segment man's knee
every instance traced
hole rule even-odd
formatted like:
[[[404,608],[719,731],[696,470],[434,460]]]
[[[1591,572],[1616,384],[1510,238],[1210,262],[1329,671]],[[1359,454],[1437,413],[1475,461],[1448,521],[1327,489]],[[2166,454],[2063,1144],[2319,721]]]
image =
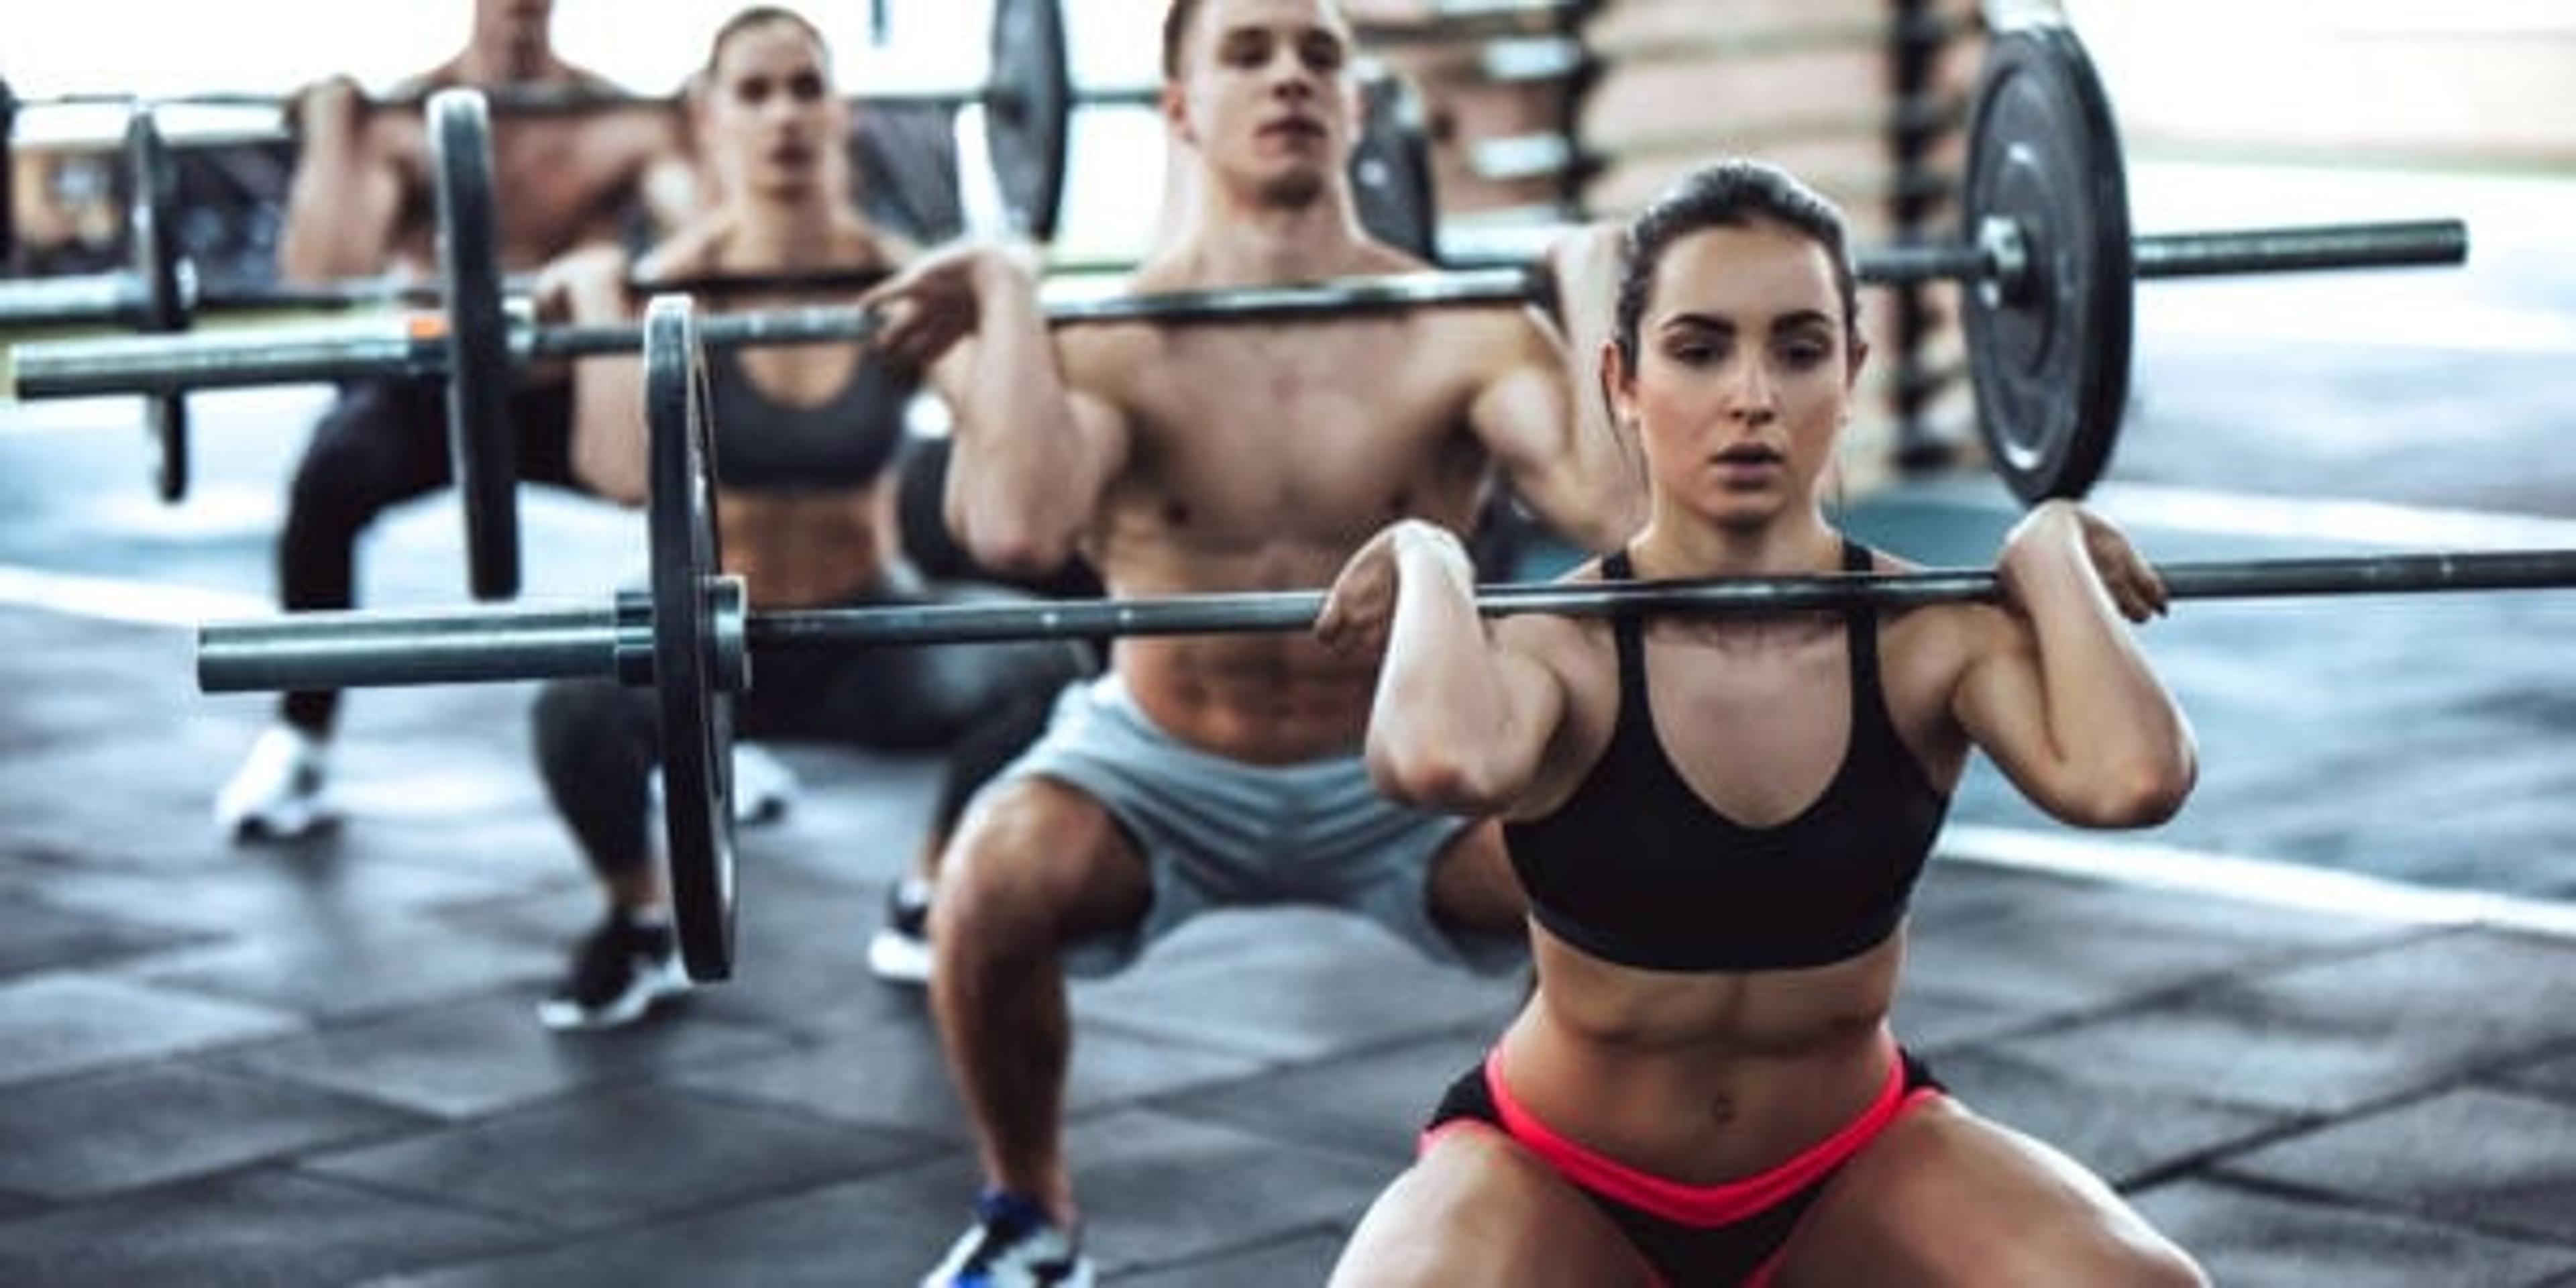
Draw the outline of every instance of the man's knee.
[[[1143,914],[1149,890],[1141,860],[1109,814],[1091,797],[1061,784],[1033,777],[986,792],[968,813],[940,866],[933,903],[933,943],[974,945],[998,952],[1054,946]]]

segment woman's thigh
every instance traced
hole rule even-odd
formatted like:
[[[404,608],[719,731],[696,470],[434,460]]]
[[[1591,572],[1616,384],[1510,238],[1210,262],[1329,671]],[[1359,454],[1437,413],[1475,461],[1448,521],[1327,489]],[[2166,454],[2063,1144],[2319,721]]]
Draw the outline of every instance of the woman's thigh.
[[[1330,1281],[1333,1288],[1393,1288],[1412,1285],[1549,1286],[1576,1284],[1609,1288],[1650,1283],[1645,1265],[1618,1227],[1567,1181],[1500,1132],[1476,1125],[1448,1129],[1375,1201],[1348,1243]]]
[[[1782,1288],[1860,1283],[1975,1284],[2193,1285],[2203,1282],[2195,1265],[2094,1175],[2059,1151],[1942,1097],[1909,1109],[1847,1164],[1823,1192],[1788,1244],[1774,1282]]]

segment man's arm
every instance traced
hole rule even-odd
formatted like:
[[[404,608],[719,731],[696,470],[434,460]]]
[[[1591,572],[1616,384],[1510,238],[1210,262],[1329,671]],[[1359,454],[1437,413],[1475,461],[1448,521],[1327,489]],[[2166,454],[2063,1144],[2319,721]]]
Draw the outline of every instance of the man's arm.
[[[1518,495],[1556,532],[1595,554],[1615,549],[1643,526],[1646,516],[1644,462],[1633,437],[1615,427],[1600,388],[1599,358],[1611,332],[1621,253],[1619,232],[1613,224],[1589,225],[1560,240],[1548,255],[1564,329],[1534,317],[1521,343],[1498,363],[1470,407],[1470,424],[1508,474]]]
[[[993,247],[963,247],[931,256],[864,298],[887,317],[876,341],[893,359],[925,367],[952,408],[956,444],[943,507],[951,530],[979,564],[1010,575],[1041,576],[1063,565],[1093,524],[1102,494],[1126,464],[1129,436],[1126,420],[1114,403],[1077,391],[1061,370],[1030,269]]]
[[[393,253],[408,180],[397,158],[388,153],[369,126],[369,110],[356,84],[345,78],[336,78],[309,89],[298,99],[294,114],[300,139],[296,167],[289,189],[279,255],[280,276],[287,281],[316,282],[384,272]]]

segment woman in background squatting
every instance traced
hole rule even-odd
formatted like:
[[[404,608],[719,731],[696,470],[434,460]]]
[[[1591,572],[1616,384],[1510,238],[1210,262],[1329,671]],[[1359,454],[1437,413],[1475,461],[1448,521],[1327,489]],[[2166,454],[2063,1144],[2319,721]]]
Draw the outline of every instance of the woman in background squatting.
[[[708,367],[726,571],[745,576],[751,601],[759,607],[840,606],[941,597],[910,587],[891,535],[893,466],[920,373],[855,344],[710,351]],[[691,101],[693,137],[716,189],[716,205],[635,266],[640,279],[895,268],[914,250],[863,219],[852,197],[844,151],[852,122],[831,78],[825,41],[807,18],[766,5],[741,11],[721,26]],[[538,1010],[549,1028],[598,1028],[628,1023],[684,986],[648,834],[648,781],[658,755],[656,697],[603,680],[550,683],[534,706],[535,746],[548,791],[584,852],[608,902],[606,917],[576,950],[564,981]],[[1044,702],[1088,666],[1073,644],[1034,642],[763,656],[756,685],[737,706],[737,727],[748,736],[818,739],[883,749],[949,748],[952,761],[926,846],[936,846],[972,791],[1004,758],[979,754],[969,733],[1024,702]],[[640,361],[584,361],[575,372],[574,472],[603,496],[640,505],[648,476]],[[623,255],[606,251],[569,258],[548,275],[549,302],[580,325],[631,320],[639,311]]]
[[[1352,558],[1317,626],[1329,642],[1386,649],[1367,749],[1380,788],[1418,805],[1506,816],[1510,853],[1531,901],[1537,989],[1481,1066],[1454,1083],[1434,1114],[1415,1165],[1379,1198],[1345,1250],[1335,1285],[1442,1284],[2198,1284],[2198,1268],[2078,1163],[1955,1102],[1896,1041],[1887,1022],[1904,954],[1903,913],[1971,748],[1981,749],[2043,810],[2081,827],[2150,826],[2178,810],[2196,775],[2189,728],[2121,623],[2163,610],[2164,588],[2116,530],[2073,504],[2049,502],[2026,516],[1997,556],[2003,603],[1741,617],[1479,619],[1466,554],[1438,528],[1398,523]],[[1623,551],[1571,573],[1572,581],[1826,574],[1903,568],[1837,532],[1819,498],[1864,356],[1843,222],[1833,206],[1778,170],[1739,161],[1692,175],[1636,221],[1602,382],[1619,423],[1641,435],[1652,496],[1649,523]]]

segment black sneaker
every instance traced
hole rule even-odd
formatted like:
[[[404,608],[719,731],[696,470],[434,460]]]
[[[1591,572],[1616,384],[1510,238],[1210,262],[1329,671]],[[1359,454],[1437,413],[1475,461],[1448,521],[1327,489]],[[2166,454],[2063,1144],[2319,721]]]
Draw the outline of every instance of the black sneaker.
[[[642,1018],[659,1001],[686,992],[690,986],[676,950],[676,943],[669,924],[641,924],[623,911],[613,911],[576,949],[570,974],[554,993],[537,1006],[538,1019],[547,1028],[557,1030],[604,1029],[626,1025]]]
[[[868,964],[873,975],[890,982],[920,985],[929,982],[932,960],[928,936],[928,919],[931,908],[931,884],[919,878],[907,876],[895,882],[889,889],[884,920],[868,945]]]

